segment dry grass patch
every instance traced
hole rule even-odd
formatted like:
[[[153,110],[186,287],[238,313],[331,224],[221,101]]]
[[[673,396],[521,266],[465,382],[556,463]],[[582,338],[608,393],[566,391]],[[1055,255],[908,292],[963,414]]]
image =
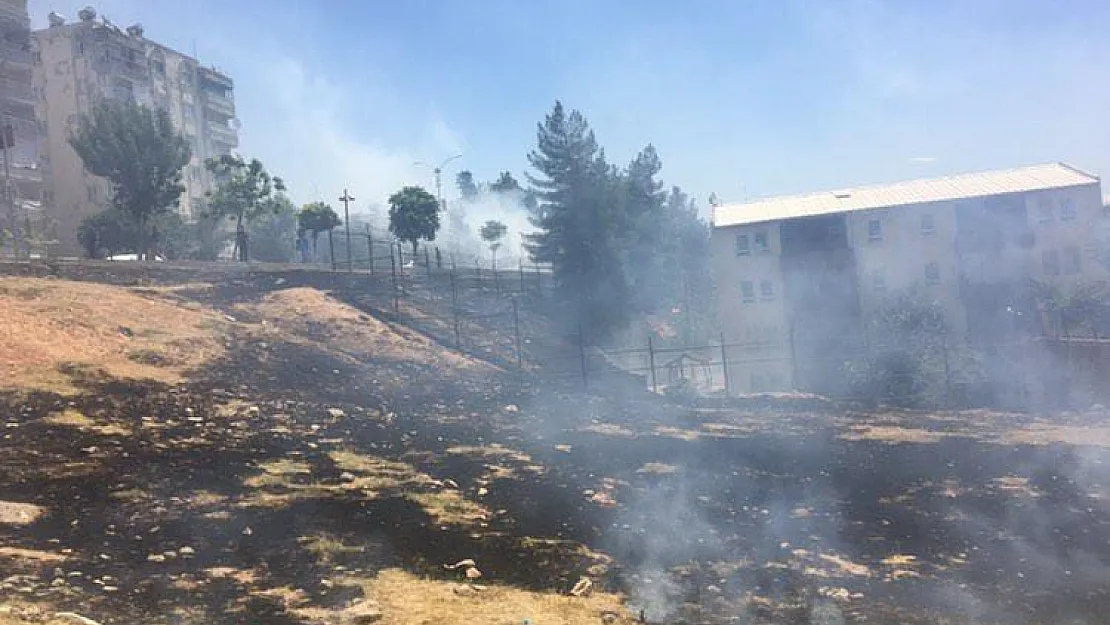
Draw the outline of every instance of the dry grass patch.
[[[328,346],[360,358],[383,358],[407,361],[456,369],[482,368],[491,369],[489,365],[444,349],[424,335],[409,329],[392,326],[339,301],[316,289],[305,287],[296,287],[268,293],[258,303],[237,305],[237,309],[259,318],[275,330],[313,341],[326,341]]]
[[[132,434],[131,430],[115,424],[101,424],[78,411],[73,409],[68,409],[61,412],[52,413],[41,420],[42,423],[55,426],[70,427],[86,432],[107,436],[126,436]]]
[[[343,556],[353,554],[364,553],[367,549],[362,545],[348,545],[339,538],[327,533],[299,537],[297,541],[323,565],[332,564]]]
[[[879,441],[893,444],[902,443],[936,443],[953,434],[945,432],[940,432],[917,428],[885,425],[860,425],[851,427],[849,431],[838,436],[843,440],[850,441]]]
[[[182,382],[186,373],[222,355],[225,350],[218,339],[227,323],[214,311],[190,309],[126,288],[92,283],[42,279],[1,277],[0,282],[0,354],[0,388],[50,391],[72,393],[77,391],[71,375],[99,371],[109,376],[128,379],[149,379],[169,383]]]
[[[546,625],[573,625],[600,623],[603,613],[611,612],[618,616],[617,624],[634,623],[635,619],[623,608],[621,596],[597,591],[583,597],[573,597],[549,593],[538,593],[501,586],[473,587],[450,582],[421,579],[403,571],[390,569],[363,583],[367,596],[376,600],[382,610],[382,625],[427,625],[433,623],[521,623],[525,621]]]
[[[489,513],[487,509],[461,495],[457,490],[444,490],[438,492],[416,493],[406,493],[406,498],[418,504],[432,519],[437,525],[472,525],[486,521]]]
[[[650,462],[645,464],[637,470],[637,474],[666,475],[674,474],[679,471],[679,466],[664,463],[654,462]]]

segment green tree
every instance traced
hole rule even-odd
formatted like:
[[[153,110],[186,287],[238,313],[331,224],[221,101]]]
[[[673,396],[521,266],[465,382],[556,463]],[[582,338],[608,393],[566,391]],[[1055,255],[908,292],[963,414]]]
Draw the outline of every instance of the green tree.
[[[313,255],[314,260],[318,260],[317,249],[318,235],[322,232],[330,231],[342,224],[342,222],[337,213],[331,206],[321,201],[317,201],[303,206],[297,217],[299,227],[312,234]]]
[[[134,252],[136,243],[134,235],[130,228],[130,219],[116,208],[110,208],[87,217],[83,219],[78,228],[77,233],[78,240],[84,249],[88,258],[96,259],[121,253]]]
[[[139,254],[147,255],[152,220],[176,206],[183,191],[182,170],[190,159],[189,144],[174,128],[168,113],[129,101],[103,100],[94,106],[90,114],[80,117],[68,140],[89,173],[107,180],[111,186],[111,207],[134,227],[129,230],[137,238],[133,246]]]
[[[498,250],[501,246],[501,241],[507,233],[507,226],[502,222],[495,220],[488,220],[480,229],[480,235],[483,241],[487,243],[491,252],[491,266],[493,271],[496,272],[496,255]]]
[[[287,190],[281,177],[271,176],[257,158],[247,161],[236,155],[223,155],[208,159],[205,163],[206,168],[217,178],[217,188],[209,194],[208,201],[209,211],[220,217],[228,217],[235,220],[237,232],[244,228],[244,223],[252,221],[260,216],[278,209],[278,205],[273,202],[274,195]],[[240,243],[236,240],[236,250]]]
[[[563,301],[577,306],[577,319],[586,337],[591,340],[604,339],[627,322],[629,292],[622,255],[622,229],[626,221],[623,215],[622,182],[618,171],[608,163],[584,117],[577,111],[566,112],[561,102],[557,102],[552,110],[537,127],[537,146],[527,157],[536,174],[529,174],[528,178],[537,202],[530,221],[540,230],[529,237],[528,251],[535,261],[552,263],[555,280]]]
[[[456,184],[459,190],[461,196],[464,201],[472,201],[480,195],[480,190],[474,179],[472,172],[464,170],[458,173],[456,177]]]
[[[260,216],[249,223],[248,230],[251,242],[252,256],[260,261],[285,263],[290,262],[295,258],[295,243],[298,218],[295,204],[285,194],[277,194],[268,201],[271,205],[261,212]]]
[[[634,309],[639,312],[652,313],[674,295],[675,264],[678,260],[665,209],[667,195],[663,190],[663,184],[657,177],[662,169],[662,163],[654,147],[649,144],[630,163],[623,177],[624,204],[622,234],[625,243],[626,261]]]
[[[411,243],[415,255],[419,240],[433,241],[440,226],[438,204],[434,196],[420,186],[407,186],[390,196],[389,227],[390,232],[399,239]]]
[[[490,192],[500,194],[523,191],[520,184],[512,175],[510,171],[502,171],[496,181],[489,183],[488,187]]]

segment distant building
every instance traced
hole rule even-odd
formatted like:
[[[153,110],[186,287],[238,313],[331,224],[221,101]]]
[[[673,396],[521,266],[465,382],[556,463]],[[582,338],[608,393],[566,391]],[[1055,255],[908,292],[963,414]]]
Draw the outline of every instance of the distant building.
[[[1104,208],[1099,178],[1062,163],[768,199],[715,207],[711,249],[718,289],[719,315],[728,343],[743,343],[729,353],[732,388],[741,392],[795,389],[824,392],[843,382],[835,375],[847,356],[864,351],[864,323],[897,293],[914,292],[942,305],[955,340],[989,345],[1037,321],[1026,287],[1034,280],[1057,286],[1110,279],[1107,239],[1110,211]]]
[[[5,164],[8,180],[0,179],[0,223],[6,228],[22,229],[28,220],[37,224],[41,221],[41,203],[43,191],[43,176],[40,168],[41,132],[35,114],[35,95],[32,72],[34,56],[31,49],[29,21],[26,0],[0,0],[0,126],[11,124],[14,132],[14,146],[7,151],[11,161]],[[7,194],[3,184],[10,182],[14,197],[14,208],[8,205]],[[16,224],[8,223],[14,215]],[[0,170],[0,176],[5,176],[5,170]],[[0,163],[4,157],[0,153]]]
[[[44,162],[49,172],[45,204],[56,225],[61,254],[80,252],[75,233],[82,219],[107,207],[109,198],[107,184],[86,173],[79,157],[69,144],[68,137],[74,123],[100,99],[129,99],[168,111],[175,126],[188,140],[194,156],[182,175],[186,190],[180,201],[179,210],[186,219],[195,218],[203,209],[204,194],[212,188],[213,179],[203,166],[206,158],[229,153],[238,146],[232,79],[217,70],[201,66],[197,60],[146,38],[140,24],[122,29],[99,17],[90,7],[80,11],[78,21],[70,23],[52,12],[48,28],[33,33],[37,56],[35,80],[39,92],[38,109],[46,128]]]

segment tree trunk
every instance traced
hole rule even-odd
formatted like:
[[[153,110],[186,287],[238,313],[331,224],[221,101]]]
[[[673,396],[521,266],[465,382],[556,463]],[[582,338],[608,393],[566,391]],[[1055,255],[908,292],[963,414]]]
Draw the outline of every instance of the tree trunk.
[[[145,261],[149,261],[147,227],[147,220],[145,215],[138,217],[138,226],[137,259]]]
[[[319,232],[315,230],[312,231],[313,258],[313,262],[318,262],[318,236]]]
[[[415,259],[417,252],[418,240],[414,239],[411,243],[412,243],[412,251],[413,249],[412,255],[414,259]],[[415,260],[414,263],[415,265]]]

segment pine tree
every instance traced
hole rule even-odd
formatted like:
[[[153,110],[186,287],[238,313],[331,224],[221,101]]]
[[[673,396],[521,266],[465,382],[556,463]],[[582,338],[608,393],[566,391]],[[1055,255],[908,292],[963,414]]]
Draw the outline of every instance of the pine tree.
[[[621,254],[621,231],[625,224],[619,172],[608,163],[584,117],[577,111],[566,112],[561,102],[556,102],[552,111],[537,128],[537,147],[527,157],[536,174],[527,176],[537,202],[531,221],[540,231],[529,237],[528,250],[534,260],[551,263],[562,301],[576,308],[576,318],[588,340],[603,340],[626,321],[628,292]]]

